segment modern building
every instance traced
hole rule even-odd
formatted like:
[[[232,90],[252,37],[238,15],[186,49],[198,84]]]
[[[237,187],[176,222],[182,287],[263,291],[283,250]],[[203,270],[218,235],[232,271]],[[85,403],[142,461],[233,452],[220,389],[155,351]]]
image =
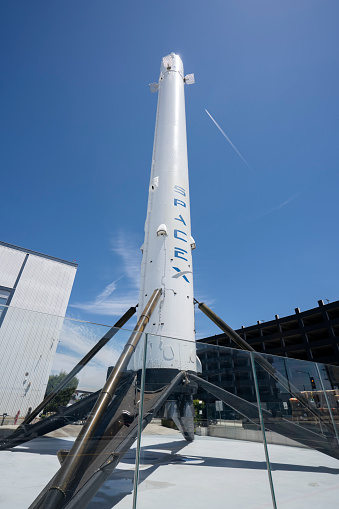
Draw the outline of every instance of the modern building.
[[[0,242],[0,369],[1,376],[0,385],[0,414],[24,417],[30,408],[34,408],[43,398],[51,368],[77,268],[77,264],[2,242]]]
[[[257,324],[239,329],[235,331],[252,346],[258,352],[335,365],[339,365],[339,300],[325,305],[322,300],[318,300],[318,307],[301,312],[299,308],[295,308],[295,314],[281,318],[275,314],[275,320],[264,322],[259,320]],[[224,333],[199,340],[200,342],[222,346],[237,347]]]
[[[197,347],[197,353],[202,365],[202,378],[215,385],[245,400],[255,404],[257,400],[250,356],[246,353],[239,349],[231,348],[224,348],[215,345],[198,342]],[[273,378],[264,370],[260,366],[256,366],[258,383],[259,387],[262,407],[268,410],[284,412],[284,406],[288,403],[290,396],[283,388],[278,386]],[[240,420],[241,416],[220,401],[220,406],[218,409],[215,404],[216,398],[204,390],[199,389],[197,397],[205,402],[206,407],[202,413],[203,419],[213,420],[220,418],[232,421],[237,418]],[[267,357],[268,362],[271,362],[273,358]]]
[[[258,321],[257,324],[239,329],[235,331],[257,351],[268,355],[267,359],[270,363],[270,355],[285,357],[328,364],[339,365],[339,300],[325,305],[321,299],[316,308],[301,312],[299,308],[295,308],[295,315],[280,318],[277,314],[274,320],[267,322]],[[252,402],[256,401],[250,358],[238,349],[237,345],[225,333],[202,339],[197,341],[197,352],[202,364],[202,377],[208,381],[240,397]],[[258,382],[263,406],[269,410],[283,411],[289,409],[290,394],[277,385],[272,378],[264,370],[258,369]],[[206,393],[200,393],[199,397],[205,401],[209,418],[218,415],[213,398]],[[339,388],[338,370],[330,371],[331,367],[327,366],[327,376],[331,383],[331,389],[335,390]],[[311,381],[306,372],[303,382],[307,384],[303,389],[311,389]],[[224,419],[231,418],[230,410],[223,406],[222,415]]]

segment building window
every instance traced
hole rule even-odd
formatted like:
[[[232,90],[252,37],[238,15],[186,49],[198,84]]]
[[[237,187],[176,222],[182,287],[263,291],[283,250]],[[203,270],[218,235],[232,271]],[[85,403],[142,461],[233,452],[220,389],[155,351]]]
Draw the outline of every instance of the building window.
[[[1,289],[0,287],[0,317],[5,307],[5,306],[11,293],[9,290]]]

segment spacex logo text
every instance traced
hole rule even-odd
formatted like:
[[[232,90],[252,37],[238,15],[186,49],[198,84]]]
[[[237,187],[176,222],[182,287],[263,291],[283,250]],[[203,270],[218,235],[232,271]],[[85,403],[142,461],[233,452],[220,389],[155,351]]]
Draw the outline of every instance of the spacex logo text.
[[[188,239],[188,233],[184,230],[188,228],[184,218],[182,214],[185,214],[184,209],[181,214],[177,212],[181,212],[180,208],[186,209],[186,203],[181,199],[174,197],[174,207],[177,207],[179,210],[175,210],[176,217],[174,219],[180,223],[177,229],[174,229],[174,237],[178,242],[178,247],[174,247],[174,258],[177,258],[186,262],[188,262],[188,250],[183,248],[185,243],[187,248]],[[182,277],[186,282],[191,283],[188,279],[185,274],[193,272],[190,270],[183,270],[178,267],[173,266],[172,268],[177,272],[171,277],[175,278]],[[186,193],[183,187],[175,185],[174,188],[174,192],[182,196],[182,197],[186,197]],[[179,242],[182,242],[183,247],[179,247]]]

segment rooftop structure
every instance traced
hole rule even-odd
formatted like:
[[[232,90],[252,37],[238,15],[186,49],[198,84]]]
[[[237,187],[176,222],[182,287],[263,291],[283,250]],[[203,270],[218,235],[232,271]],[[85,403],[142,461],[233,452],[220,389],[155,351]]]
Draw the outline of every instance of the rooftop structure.
[[[276,314],[274,320],[266,322],[258,320],[257,324],[239,329],[235,331],[252,347],[259,352],[298,359],[330,364],[339,365],[339,301],[325,304],[322,300],[318,300],[318,307],[301,312],[299,308],[295,308],[295,314],[281,318]],[[237,347],[224,333],[201,339],[200,342],[222,346]]]

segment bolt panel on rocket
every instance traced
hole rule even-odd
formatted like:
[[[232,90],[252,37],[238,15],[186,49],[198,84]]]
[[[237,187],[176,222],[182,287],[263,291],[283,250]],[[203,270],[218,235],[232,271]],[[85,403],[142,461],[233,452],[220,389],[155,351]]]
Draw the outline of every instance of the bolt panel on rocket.
[[[158,99],[148,202],[145,230],[144,244],[141,248],[143,254],[141,268],[141,277],[139,301],[139,315],[156,287],[162,289],[162,295],[145,330],[148,335],[149,351],[147,357],[147,368],[164,368],[196,371],[196,358],[194,313],[192,251],[195,247],[191,232],[187,147],[184,85],[194,83],[193,75],[184,76],[183,64],[179,55],[172,53],[162,59],[159,82],[150,84],[151,92],[158,92]],[[142,347],[135,354],[134,369],[140,369],[142,353]]]

